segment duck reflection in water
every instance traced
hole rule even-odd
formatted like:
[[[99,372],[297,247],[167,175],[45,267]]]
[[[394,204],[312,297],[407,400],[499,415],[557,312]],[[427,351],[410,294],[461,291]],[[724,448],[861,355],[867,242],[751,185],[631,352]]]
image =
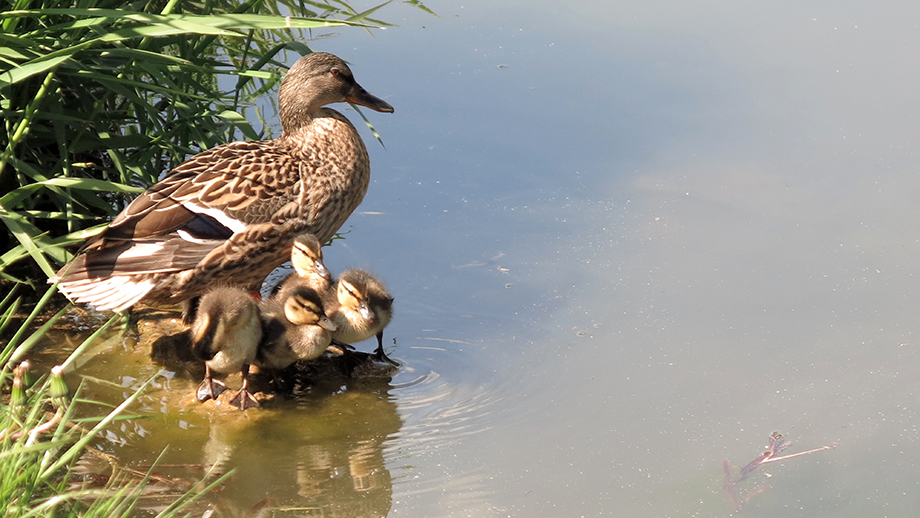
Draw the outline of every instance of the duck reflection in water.
[[[223,470],[235,470],[223,491],[215,494],[219,505],[235,509],[227,515],[241,515],[270,496],[263,510],[281,507],[311,509],[311,516],[388,516],[392,506],[392,477],[385,464],[384,449],[389,438],[397,435],[402,426],[395,401],[387,393],[390,387],[386,378],[351,383],[343,393],[341,384],[322,383],[312,386],[310,397],[280,400],[274,409],[246,414],[247,419],[239,419],[237,412],[212,414],[202,462],[207,465],[219,464]]]

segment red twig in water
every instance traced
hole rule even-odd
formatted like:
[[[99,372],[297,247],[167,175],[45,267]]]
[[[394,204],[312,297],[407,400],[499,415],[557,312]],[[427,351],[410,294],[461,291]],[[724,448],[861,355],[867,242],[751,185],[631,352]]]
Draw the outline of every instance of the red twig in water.
[[[782,451],[789,447],[792,443],[784,438],[780,433],[774,432],[769,439],[770,443],[769,449],[746,465],[741,469],[737,478],[733,479],[730,466],[727,459],[723,461],[723,468],[725,475],[723,486],[735,511],[740,512],[749,500],[753,497],[769,488],[769,486],[762,486],[748,492],[742,499],[737,496],[737,485],[749,477],[757,468],[766,463],[784,460],[820,451],[837,448],[837,444],[830,445],[798,453],[782,456],[778,456]]]

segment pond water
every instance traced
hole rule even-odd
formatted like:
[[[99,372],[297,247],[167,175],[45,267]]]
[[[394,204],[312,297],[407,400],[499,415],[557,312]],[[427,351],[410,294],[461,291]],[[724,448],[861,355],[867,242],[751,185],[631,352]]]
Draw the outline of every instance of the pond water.
[[[232,517],[272,495],[272,515],[409,516],[836,516],[909,516],[920,511],[920,343],[914,333],[920,298],[920,89],[920,28],[917,2],[698,2],[474,1],[462,3],[427,1],[437,18],[404,4],[388,6],[378,16],[399,26],[372,33],[343,29],[311,46],[347,59],[361,84],[396,107],[394,115],[367,113],[387,146],[382,147],[362,128],[374,164],[371,190],[325,257],[332,271],[363,265],[383,276],[396,298],[396,315],[386,334],[388,352],[404,364],[392,377],[323,384],[304,397],[244,413],[213,414],[150,397],[143,407],[155,416],[112,432],[112,450],[140,466],[168,447],[164,463],[209,464],[221,458],[237,471],[220,498]],[[794,442],[783,454],[836,444],[838,448],[764,465],[735,488],[737,498],[764,489],[736,513],[724,485],[723,459],[734,472],[763,453],[774,430]],[[101,378],[124,346],[119,342],[84,368]],[[158,367],[140,361],[129,376],[107,378],[129,387]],[[195,383],[177,376],[159,387],[184,392]]]

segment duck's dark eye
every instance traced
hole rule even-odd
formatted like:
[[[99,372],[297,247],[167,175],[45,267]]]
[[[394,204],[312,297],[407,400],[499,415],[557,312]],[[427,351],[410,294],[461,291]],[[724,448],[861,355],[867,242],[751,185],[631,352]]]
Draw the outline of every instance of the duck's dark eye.
[[[335,77],[336,75],[337,77],[340,73],[339,69],[335,68],[333,68],[330,70],[330,74]]]

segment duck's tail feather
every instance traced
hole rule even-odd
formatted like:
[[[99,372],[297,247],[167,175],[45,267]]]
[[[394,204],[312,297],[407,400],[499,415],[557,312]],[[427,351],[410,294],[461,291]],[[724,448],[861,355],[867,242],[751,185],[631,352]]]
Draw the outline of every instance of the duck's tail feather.
[[[98,310],[122,311],[128,309],[146,296],[154,287],[154,283],[151,279],[136,280],[127,276],[115,276],[101,279],[82,279],[70,281],[63,281],[58,284],[58,290],[74,302],[90,304]]]

